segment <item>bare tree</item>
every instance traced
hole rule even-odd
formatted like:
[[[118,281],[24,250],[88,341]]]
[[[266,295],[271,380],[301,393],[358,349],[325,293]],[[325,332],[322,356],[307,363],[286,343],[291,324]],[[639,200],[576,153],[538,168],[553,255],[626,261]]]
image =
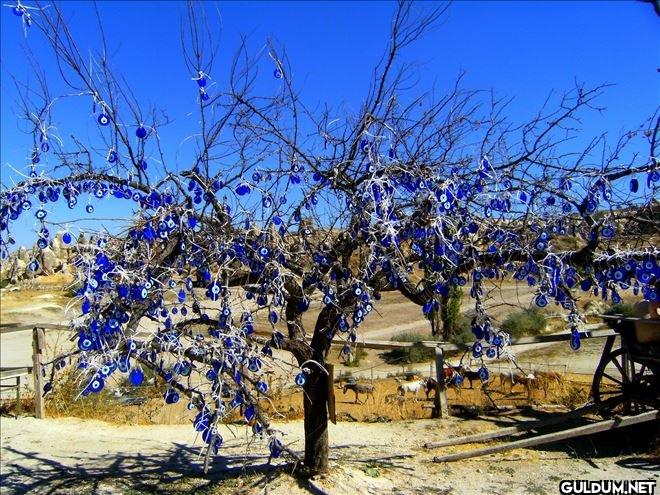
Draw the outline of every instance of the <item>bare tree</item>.
[[[182,394],[198,412],[194,424],[212,453],[223,443],[217,426],[238,409],[257,435],[268,437],[271,456],[294,452],[285,445],[263,409],[270,399],[264,372],[280,367],[304,390],[305,444],[304,466],[313,474],[328,468],[326,359],[332,343],[340,341],[346,354],[354,347],[360,325],[376,306],[382,291],[397,290],[429,316],[435,333],[441,304],[453,287],[469,285],[475,304],[473,357],[482,360],[481,377],[488,380],[487,360],[506,352],[508,336],[496,328],[484,307],[490,283],[512,278],[536,287],[538,307],[554,301],[568,311],[573,348],[579,348],[578,287],[617,301],[620,290],[631,288],[649,299],[658,299],[652,282],[658,277],[657,205],[653,200],[660,177],[657,158],[658,115],[612,143],[603,135],[593,138],[583,150],[572,149],[584,112],[601,111],[596,100],[606,87],[587,88],[579,84],[566,94],[552,94],[530,121],[520,126],[507,120],[507,102],[485,92],[464,90],[459,79],[449,94],[418,93],[411,68],[400,63],[399,54],[423,35],[447,9],[445,5],[418,6],[401,1],[392,20],[389,40],[358,113],[331,107],[309,109],[297,93],[286,51],[269,44],[270,70],[240,45],[222,84],[216,68],[212,24],[199,4],[190,3],[181,34],[184,57],[198,98],[199,130],[187,140],[195,147],[194,160],[182,164],[164,152],[158,131],[169,122],[164,112],[143,106],[112,66],[102,18],[98,15],[100,47],[91,59],[77,44],[58,5],[14,8],[16,15],[53,48],[60,74],[43,74],[32,57],[37,86],[16,81],[33,144],[31,171],[18,183],[2,184],[0,219],[3,254],[9,253],[11,223],[22,214],[34,214],[42,227],[38,237],[47,245],[51,223],[49,205],[63,199],[73,210],[86,199],[127,201],[133,211],[129,229],[95,233],[94,243],[78,246],[81,315],[71,323],[78,333],[77,359],[82,395],[99,392],[116,368],[138,385],[147,367],[168,382],[165,403],[177,402]],[[87,100],[95,107],[94,137],[52,128],[53,116],[64,96]],[[320,307],[314,328],[305,328],[302,315],[317,302]],[[273,94],[259,94],[255,87],[266,77],[280,82]],[[292,353],[298,363],[293,369],[273,355],[274,348]],[[53,76],[68,85],[67,94],[51,95]]]

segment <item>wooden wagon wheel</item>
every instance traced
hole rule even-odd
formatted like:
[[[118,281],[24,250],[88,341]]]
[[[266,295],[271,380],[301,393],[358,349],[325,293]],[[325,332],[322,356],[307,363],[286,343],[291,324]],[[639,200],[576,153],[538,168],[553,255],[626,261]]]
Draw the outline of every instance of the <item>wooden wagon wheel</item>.
[[[607,418],[619,414],[637,414],[659,406],[660,384],[660,372],[658,366],[632,360],[625,349],[617,349],[602,360],[596,370],[592,387],[593,400],[596,404],[611,403],[601,409],[600,415]]]

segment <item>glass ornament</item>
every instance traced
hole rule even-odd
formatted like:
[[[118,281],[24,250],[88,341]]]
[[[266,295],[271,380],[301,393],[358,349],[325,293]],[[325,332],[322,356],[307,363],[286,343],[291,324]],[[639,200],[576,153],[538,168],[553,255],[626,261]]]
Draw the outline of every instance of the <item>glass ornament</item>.
[[[88,387],[89,391],[95,393],[99,393],[104,387],[104,381],[102,378],[98,377],[94,379],[91,382]]]
[[[639,188],[639,182],[637,178],[632,178],[630,182],[630,186],[629,187],[631,192],[634,193],[638,192]]]
[[[303,387],[307,381],[307,377],[305,373],[301,372],[296,375],[295,380],[296,385]]]
[[[243,183],[236,187],[235,191],[237,195],[242,196],[249,194],[251,191],[251,189],[249,185],[245,183]]]
[[[148,133],[146,128],[141,125],[136,129],[135,135],[140,139],[145,139]]]

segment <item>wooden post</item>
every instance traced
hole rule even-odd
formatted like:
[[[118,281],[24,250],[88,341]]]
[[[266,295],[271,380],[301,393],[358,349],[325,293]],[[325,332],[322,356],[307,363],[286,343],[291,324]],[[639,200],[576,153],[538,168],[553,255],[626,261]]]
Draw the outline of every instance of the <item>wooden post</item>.
[[[332,364],[326,363],[326,369],[328,372],[327,380],[328,396],[328,401],[327,403],[329,419],[334,424],[336,424],[336,409],[335,405],[334,382],[334,365]]]
[[[45,342],[44,328],[35,327],[33,330],[33,372],[34,382],[35,404],[35,417],[42,420],[45,416],[45,407],[43,395],[44,381],[42,373],[44,344]]]
[[[19,416],[21,413],[21,393],[20,389],[21,385],[21,376],[19,375],[17,376],[16,377],[16,416]]]
[[[435,406],[434,413],[435,417],[444,418],[449,417],[445,383],[443,374],[444,368],[444,364],[443,349],[439,346],[435,348],[435,365],[436,379],[438,384],[438,388],[435,397]]]

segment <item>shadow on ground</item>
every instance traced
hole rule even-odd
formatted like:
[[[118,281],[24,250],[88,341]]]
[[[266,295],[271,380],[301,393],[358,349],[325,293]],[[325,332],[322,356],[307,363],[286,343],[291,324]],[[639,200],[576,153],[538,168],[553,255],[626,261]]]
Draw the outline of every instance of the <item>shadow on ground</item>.
[[[264,456],[248,455],[216,456],[207,475],[203,475],[203,459],[199,455],[199,449],[175,443],[172,449],[162,453],[145,455],[137,453],[115,453],[104,455],[87,456],[83,459],[72,457],[55,460],[37,452],[25,452],[6,446],[0,483],[3,495],[32,493],[47,494],[147,493],[160,494],[195,493],[209,493],[225,488],[229,491],[263,487],[284,472],[292,472],[293,465],[270,465]],[[306,487],[311,493],[315,493],[313,485]],[[304,488],[306,481],[301,479],[300,483]]]

